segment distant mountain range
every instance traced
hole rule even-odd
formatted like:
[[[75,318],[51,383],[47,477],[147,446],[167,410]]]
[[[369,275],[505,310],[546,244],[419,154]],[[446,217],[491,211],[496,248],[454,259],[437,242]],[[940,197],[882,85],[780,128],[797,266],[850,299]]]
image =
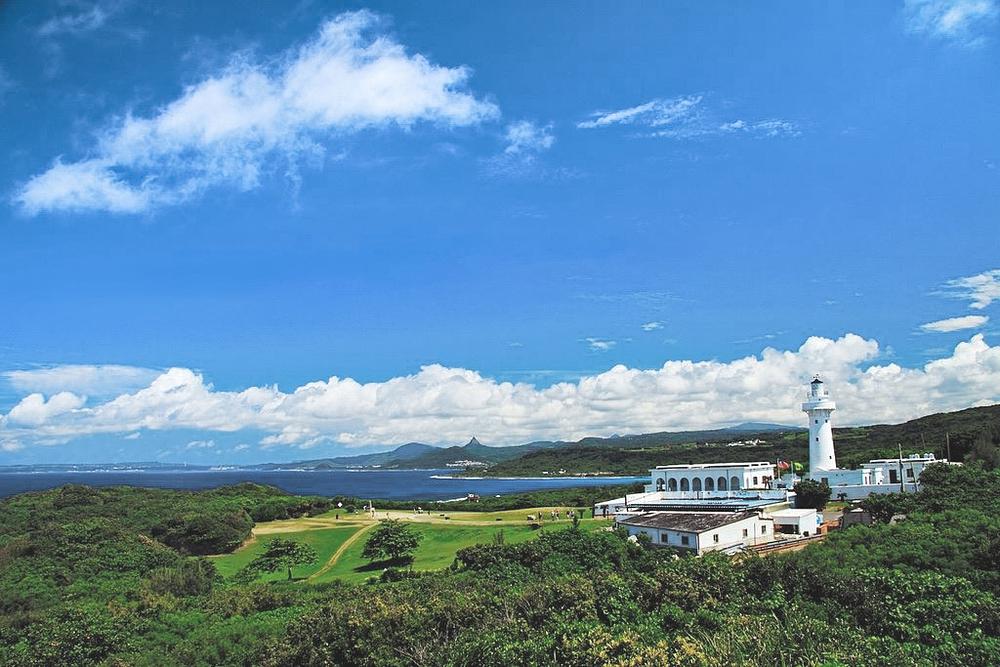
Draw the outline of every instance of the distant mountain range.
[[[394,469],[420,469],[454,467],[459,468],[476,468],[477,464],[490,465],[513,460],[534,452],[577,447],[628,449],[696,442],[728,442],[736,438],[751,438],[777,432],[796,432],[804,429],[776,424],[748,422],[725,428],[699,431],[666,432],[636,435],[615,435],[605,438],[589,437],[576,441],[537,441],[504,447],[483,445],[475,436],[463,446],[436,447],[420,443],[407,443],[387,452],[299,461],[281,464],[266,464],[252,467],[260,469],[286,469],[290,467],[306,469],[371,468]]]
[[[5,472],[251,469],[255,470],[420,469],[454,468],[458,473],[512,476],[551,474],[642,474],[653,466],[674,463],[715,462],[731,460],[808,460],[807,429],[771,423],[746,422],[720,429],[610,436],[606,438],[589,437],[574,441],[537,441],[507,447],[485,446],[475,436],[462,446],[438,447],[412,441],[383,452],[279,463],[216,466],[160,463],[44,464],[0,467]],[[977,456],[974,447],[995,448],[1000,435],[1000,404],[926,416],[900,424],[835,428],[838,464],[855,466],[874,457],[896,456],[900,444],[905,452],[930,452],[960,460],[969,455]]]

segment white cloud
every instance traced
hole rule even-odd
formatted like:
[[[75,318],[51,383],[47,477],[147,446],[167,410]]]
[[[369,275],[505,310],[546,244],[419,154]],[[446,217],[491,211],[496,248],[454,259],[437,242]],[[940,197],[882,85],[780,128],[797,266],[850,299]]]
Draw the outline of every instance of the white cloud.
[[[617,341],[606,339],[590,337],[585,339],[589,346],[592,351],[608,351],[617,345]]]
[[[124,436],[123,439],[128,440],[136,440],[141,438],[141,432],[137,431],[136,432],[130,433]]]
[[[301,46],[262,63],[235,56],[227,68],[184,90],[183,94],[148,117],[127,113],[100,136],[92,158],[65,164],[58,158],[48,170],[30,179],[14,197],[29,215],[45,211],[106,211],[116,213],[136,213],[189,199],[212,187],[227,186],[248,191],[273,169],[294,173],[301,161],[322,162],[324,141],[368,129],[409,128],[422,121],[449,127],[473,125],[498,116],[498,107],[465,91],[469,68],[436,66],[421,54],[409,54],[403,46],[379,30],[379,19],[368,11],[344,13],[323,24],[317,36]]]
[[[216,446],[214,440],[195,440],[188,442],[185,446],[185,450],[200,449],[212,449]]]
[[[625,124],[637,124],[655,127],[671,124],[688,119],[697,112],[703,96],[686,96],[672,99],[656,99],[640,105],[614,111],[594,112],[591,116],[591,120],[578,122],[577,127],[583,129],[590,129]]]
[[[42,37],[53,37],[64,34],[77,34],[95,31],[103,27],[112,13],[118,8],[112,5],[105,5],[98,2],[90,6],[74,13],[65,14],[51,18],[42,24],[37,30],[37,34]]]
[[[508,144],[503,152],[509,155],[516,155],[528,153],[535,153],[547,150],[554,144],[555,138],[551,131],[551,124],[544,126],[540,126],[530,121],[519,121],[507,126],[505,137]]]
[[[551,148],[555,141],[551,124],[542,126],[530,121],[523,120],[507,125],[504,136],[505,146],[502,152],[483,161],[488,171],[494,175],[510,177],[544,176],[549,172],[538,164],[538,158],[541,153]]]
[[[763,137],[796,136],[800,134],[798,126],[790,121],[780,119],[744,120],[740,119],[728,121],[719,120],[717,112],[707,107],[703,95],[690,95],[670,99],[658,98],[637,106],[613,111],[600,111],[592,113],[590,119],[576,123],[579,129],[591,129],[627,125],[648,128],[647,136],[685,139],[699,137],[724,135],[737,133]]]
[[[85,399],[70,392],[61,392],[51,396],[47,401],[41,393],[34,393],[27,396],[14,406],[6,416],[6,423],[23,426],[41,426],[52,419],[81,408],[85,404]]]
[[[641,325],[642,330],[648,332],[659,330],[663,328],[662,323],[657,321],[651,321],[653,322],[648,322]]]
[[[310,446],[326,442],[354,445],[402,443],[413,440],[435,443],[464,441],[470,433],[495,443],[517,443],[531,440],[712,427],[743,421],[801,423],[799,404],[812,373],[822,373],[837,401],[839,424],[896,422],[943,410],[953,410],[1000,400],[1000,347],[991,347],[982,335],[975,335],[929,363],[911,369],[886,361],[876,341],[849,334],[835,340],[812,336],[795,350],[764,349],[763,353],[729,361],[669,360],[657,369],[639,369],[618,365],[608,370],[542,388],[523,382],[501,382],[471,370],[430,364],[414,374],[366,384],[340,377],[306,384],[286,393],[273,387],[251,387],[241,391],[215,391],[200,374],[181,368],[168,369],[145,388],[85,407],[78,397],[26,398],[21,409],[0,418],[0,443],[51,444],[84,435],[157,430],[198,429],[210,433],[246,430],[265,433],[264,446]]]
[[[1000,300],[1000,269],[993,269],[971,276],[963,277],[951,280],[945,283],[943,294],[954,298],[971,301],[970,308],[981,310],[987,307],[995,300]]]
[[[943,333],[959,331],[978,328],[986,324],[989,320],[988,316],[969,315],[964,316],[949,318],[923,324],[920,328],[924,331],[928,332]]]
[[[41,368],[0,372],[0,377],[16,391],[50,394],[66,391],[89,396],[109,396],[141,388],[147,385],[163,372],[148,368],[119,365],[85,365],[65,364]]]
[[[235,452],[239,452],[244,451],[250,449],[250,445],[246,444],[239,444],[234,447],[232,451]]]
[[[904,21],[908,31],[969,46],[976,46],[984,41],[983,33],[990,29],[1000,14],[1000,7],[997,0],[906,0],[903,11]]]

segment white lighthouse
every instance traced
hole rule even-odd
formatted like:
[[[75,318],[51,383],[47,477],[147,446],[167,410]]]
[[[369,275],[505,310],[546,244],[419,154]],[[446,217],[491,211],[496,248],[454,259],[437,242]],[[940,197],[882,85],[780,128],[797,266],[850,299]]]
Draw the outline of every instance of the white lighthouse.
[[[817,478],[817,473],[837,470],[834,447],[832,428],[830,417],[836,406],[829,396],[829,392],[819,377],[815,376],[811,383],[807,401],[802,404],[802,410],[807,413],[809,420],[809,453],[810,477]]]

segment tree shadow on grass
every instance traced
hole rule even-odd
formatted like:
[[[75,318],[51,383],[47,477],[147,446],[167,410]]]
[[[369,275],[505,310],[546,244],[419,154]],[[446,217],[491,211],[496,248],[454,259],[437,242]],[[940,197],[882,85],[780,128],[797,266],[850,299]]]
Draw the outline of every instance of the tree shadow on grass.
[[[406,567],[412,564],[414,558],[410,557],[400,557],[402,558],[386,559],[377,561],[373,561],[367,564],[356,567],[352,571],[360,573],[369,572],[379,572],[386,569],[398,567]]]

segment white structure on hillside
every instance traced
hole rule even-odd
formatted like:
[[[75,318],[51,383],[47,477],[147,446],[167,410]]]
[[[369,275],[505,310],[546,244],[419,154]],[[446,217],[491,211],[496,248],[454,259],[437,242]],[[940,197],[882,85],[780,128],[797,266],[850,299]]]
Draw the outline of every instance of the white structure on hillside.
[[[887,493],[918,490],[920,476],[926,466],[935,463],[950,463],[945,459],[937,459],[933,453],[911,454],[907,457],[871,460],[858,469],[841,469],[836,466],[832,427],[830,417],[836,406],[821,379],[816,375],[811,383],[807,399],[801,406],[809,418],[809,478],[827,482],[831,488],[833,499],[855,500],[864,498],[873,493]]]
[[[647,534],[654,544],[691,549],[700,554],[712,550],[732,551],[770,541],[776,532],[807,538],[817,533],[822,517],[813,509],[790,509],[794,496],[791,482],[799,478],[793,473],[774,480],[776,464],[759,461],[657,466],[650,471],[651,481],[642,492],[594,504],[594,516],[612,517],[632,535]],[[917,491],[921,474],[928,465],[948,462],[928,453],[896,458],[871,460],[858,469],[837,468],[831,417],[836,406],[821,379],[814,377],[802,408],[809,417],[809,478],[830,484],[833,500],[858,500],[874,493]]]
[[[832,425],[830,420],[832,412],[836,409],[836,404],[830,399],[828,390],[818,376],[815,376],[810,385],[810,390],[806,402],[802,404],[802,409],[809,416],[809,450],[810,472],[837,470],[833,438]]]
[[[774,464],[767,462],[739,462],[730,463],[683,464],[679,465],[658,466],[651,471],[652,481],[646,488],[647,492],[719,492],[738,491],[742,489],[768,489],[774,473]]]
[[[691,550],[699,555],[711,551],[738,551],[744,548],[771,541],[774,531],[774,521],[754,511],[730,512],[705,512],[671,511],[639,514],[621,518],[617,522],[632,536],[646,535],[653,544]]]

